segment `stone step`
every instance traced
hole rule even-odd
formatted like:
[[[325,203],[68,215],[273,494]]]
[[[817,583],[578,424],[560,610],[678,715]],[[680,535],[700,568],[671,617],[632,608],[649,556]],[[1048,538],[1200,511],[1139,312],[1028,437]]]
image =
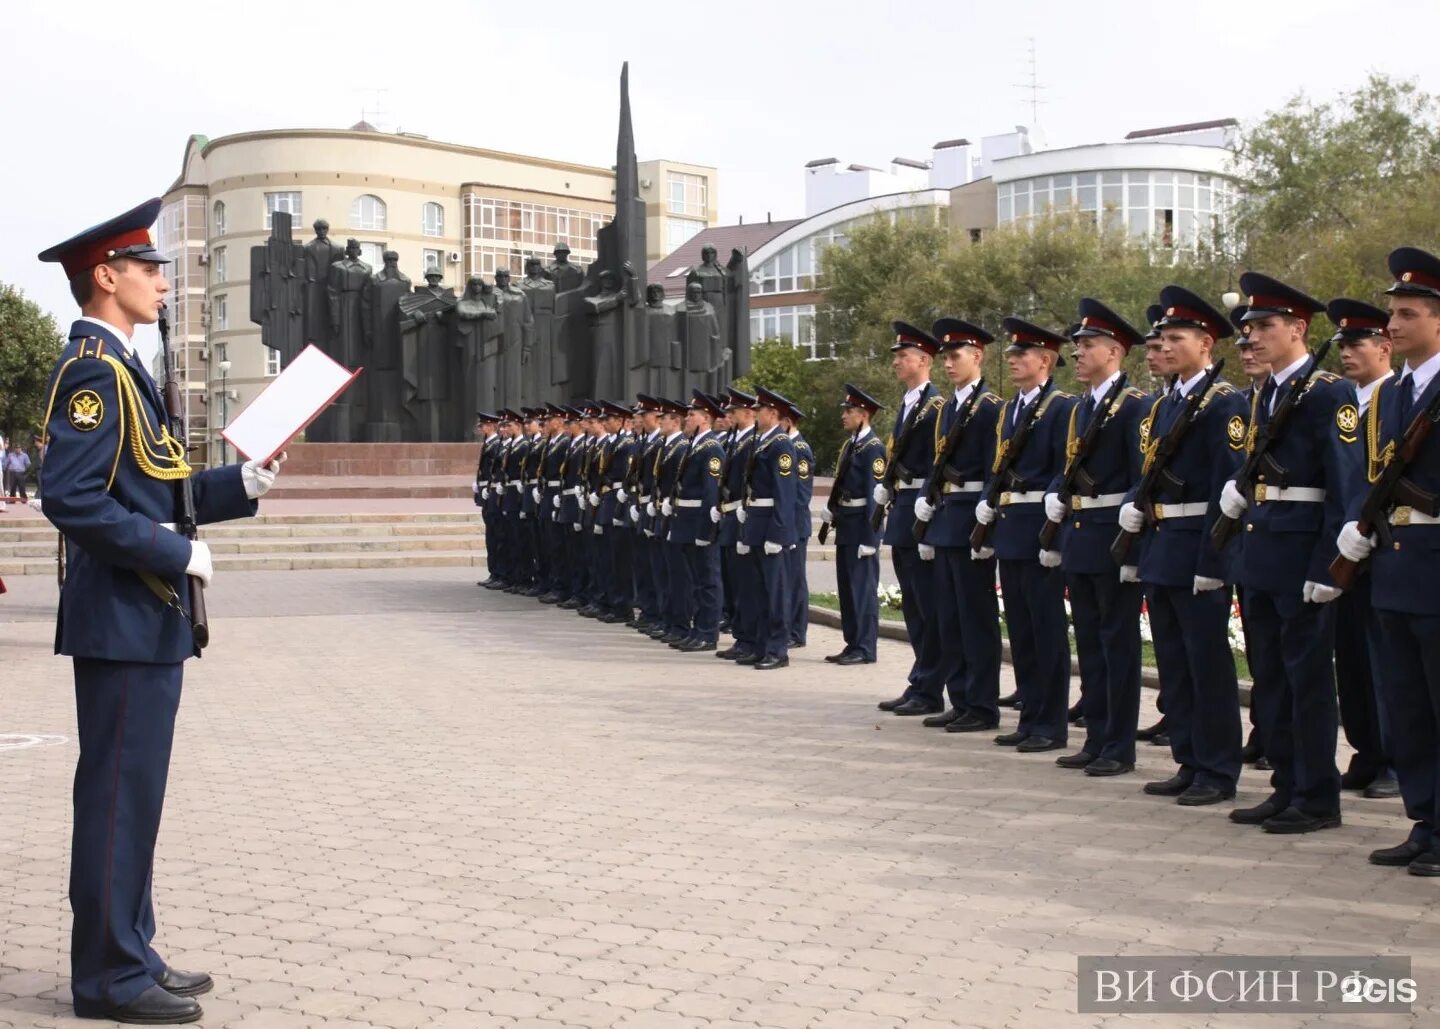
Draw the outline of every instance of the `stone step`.
[[[202,527],[200,531],[201,538],[211,541],[228,540],[269,540],[346,537],[363,538],[383,538],[401,536],[421,536],[441,538],[463,538],[483,533],[483,524],[476,523],[451,523],[351,524],[319,523],[304,525],[253,525],[244,523],[220,524]],[[54,527],[0,533],[0,556],[19,554],[24,546],[41,546],[54,548],[58,535]]]
[[[471,537],[428,537],[394,536],[351,538],[311,538],[271,540],[207,540],[213,555],[287,555],[305,553],[361,553],[476,550],[483,547],[483,539],[478,535]]]
[[[353,551],[281,554],[273,553],[249,554],[216,554],[214,560],[215,569],[242,571],[267,570],[277,571],[323,569],[419,567],[460,567],[485,566],[485,550],[478,548],[474,549],[400,551]],[[55,576],[56,567],[53,554],[47,559],[30,558],[0,559],[0,576],[39,575]]]
[[[457,512],[452,511],[430,512],[389,512],[381,511],[346,513],[321,512],[311,513],[268,514],[262,512],[254,517],[206,527],[211,528],[266,525],[365,524],[388,523],[467,524],[481,525],[479,508]],[[14,516],[0,515],[0,541],[9,538],[4,534],[30,530],[56,531],[50,522],[39,515]]]

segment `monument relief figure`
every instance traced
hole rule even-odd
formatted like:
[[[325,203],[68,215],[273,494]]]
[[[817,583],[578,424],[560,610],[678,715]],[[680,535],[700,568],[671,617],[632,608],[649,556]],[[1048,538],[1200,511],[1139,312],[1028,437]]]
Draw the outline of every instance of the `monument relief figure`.
[[[598,398],[625,397],[626,393],[624,343],[629,294],[627,287],[621,287],[620,276],[608,269],[600,272],[598,278],[599,292],[585,299],[590,329],[590,356],[592,372],[590,396]],[[633,288],[634,270],[628,261],[622,266],[629,288]]]
[[[682,343],[677,339],[675,317],[664,306],[664,285],[651,283],[646,289],[646,306],[644,312],[644,339],[646,343],[646,384],[640,391],[662,397],[675,397],[683,395],[683,376]]]
[[[526,393],[536,404],[566,399],[556,390],[553,372],[556,291],[554,283],[544,274],[542,263],[539,258],[531,257],[525,261],[525,276],[518,287],[526,293],[532,319],[531,352],[525,375]]]
[[[725,316],[721,321],[722,333],[730,353],[727,366],[721,369],[720,378],[725,382],[750,373],[750,313],[749,309],[750,279],[747,256],[740,248],[732,248],[732,254],[727,266],[727,294]]]
[[[426,270],[426,284],[399,299],[399,322],[402,335],[402,376],[404,384],[405,439],[425,442],[454,441],[452,406],[452,384],[458,377],[458,356],[451,338],[450,313],[458,302],[453,290],[440,284],[444,274],[438,267]]]
[[[539,399],[527,395],[525,385],[531,346],[533,323],[526,292],[511,283],[510,268],[498,268],[495,273],[494,296],[503,335],[500,351],[500,406],[531,405]]]
[[[312,342],[328,353],[331,334],[329,303],[327,293],[330,266],[344,256],[342,249],[329,238],[329,222],[318,218],[312,225],[317,236],[304,246],[305,258],[305,340]]]
[[[556,291],[561,293],[581,287],[584,281],[584,273],[579,267],[569,262],[570,248],[566,243],[560,242],[555,247],[553,252],[554,260],[547,270],[550,279],[554,282]]]
[[[292,219],[289,212],[273,212],[271,235],[264,244],[252,247],[250,253],[250,320],[261,326],[261,340],[264,345],[278,352],[282,368],[305,346],[306,253],[303,245],[292,239]]]
[[[476,273],[468,278],[465,291],[455,306],[452,326],[455,344],[458,350],[461,397],[455,412],[464,424],[457,427],[456,431],[462,432],[479,411],[492,411],[503,405],[496,405],[497,336],[494,331],[498,315],[494,302],[494,290]]]
[[[399,300],[411,290],[411,279],[398,269],[398,252],[389,249],[383,253],[384,266],[366,285],[363,300],[368,356],[365,373],[367,409],[364,439],[373,442],[397,442],[401,440],[402,381],[401,376],[401,341],[399,323]]]
[[[699,282],[692,281],[687,284],[686,299],[682,313],[683,317],[686,374],[688,385],[698,384],[708,392],[717,392],[725,383],[719,374],[730,356],[721,336],[721,326],[713,306],[706,300]]]
[[[353,370],[366,366],[368,356],[365,345],[366,333],[363,297],[373,271],[370,265],[360,259],[360,247],[357,240],[349,239],[344,257],[330,266],[327,284],[331,338],[328,354],[347,368]],[[308,437],[319,441],[350,442],[362,439],[366,395],[361,390],[347,390],[312,424],[311,429],[321,426],[320,431]]]

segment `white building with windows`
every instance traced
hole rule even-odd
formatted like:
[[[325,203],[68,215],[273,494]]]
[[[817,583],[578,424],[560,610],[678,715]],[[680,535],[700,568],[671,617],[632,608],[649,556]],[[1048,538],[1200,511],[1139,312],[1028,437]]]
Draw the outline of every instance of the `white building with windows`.
[[[170,333],[183,391],[189,440],[209,440],[211,461],[219,460],[220,409],[236,414],[279,368],[275,355],[261,344],[259,327],[250,321],[250,250],[268,237],[274,211],[291,213],[299,243],[313,238],[313,221],[327,219],[331,238],[342,248],[351,237],[359,243],[362,259],[378,270],[386,250],[397,251],[400,268],[419,285],[428,269],[439,269],[444,283],[460,291],[471,274],[490,276],[501,266],[520,277],[526,257],[540,256],[548,263],[557,244],[569,245],[573,262],[584,265],[595,259],[595,232],[614,216],[614,172],[610,169],[434,141],[412,134],[379,132],[363,121],[347,130],[266,130],[211,139],[193,135],[187,143],[180,176],[166,194],[157,230],[158,244],[174,259]],[[639,164],[651,251],[666,252],[670,240],[687,238],[714,223],[718,190],[715,169],[669,161],[648,161]],[[220,362],[229,362],[222,385]]]

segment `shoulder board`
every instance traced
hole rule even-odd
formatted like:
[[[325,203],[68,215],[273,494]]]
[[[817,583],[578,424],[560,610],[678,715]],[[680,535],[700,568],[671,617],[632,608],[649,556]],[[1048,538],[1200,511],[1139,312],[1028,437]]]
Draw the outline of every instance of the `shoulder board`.
[[[981,400],[983,403],[994,406],[1003,404],[1002,398],[994,392],[987,391],[982,395]]]
[[[1145,399],[1148,395],[1142,390],[1136,387],[1130,386],[1125,391],[1125,396],[1137,399]]]
[[[1223,381],[1219,381],[1212,386],[1210,395],[1215,396],[1227,396],[1238,392],[1236,388],[1230,383]]]
[[[1314,377],[1314,381],[1318,382],[1331,383],[1338,381],[1340,376],[1327,370],[1320,370]]]
[[[936,411],[941,410],[947,402],[937,394],[930,397],[927,401],[923,412]]]

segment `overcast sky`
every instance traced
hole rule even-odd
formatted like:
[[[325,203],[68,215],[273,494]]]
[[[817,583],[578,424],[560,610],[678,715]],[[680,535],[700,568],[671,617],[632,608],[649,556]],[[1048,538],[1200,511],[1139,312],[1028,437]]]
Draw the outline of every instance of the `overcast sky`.
[[[786,0],[609,4],[449,2],[262,0],[220,4],[150,0],[141,6],[62,1],[6,5],[0,65],[7,145],[0,166],[0,280],[16,284],[66,326],[75,312],[58,267],[33,260],[42,248],[166,189],[178,174],[186,138],[268,128],[347,127],[365,113],[378,123],[446,141],[604,166],[613,164],[620,62],[629,59],[638,157],[683,160],[718,167],[720,216],[723,222],[803,215],[803,163],[823,156],[884,166],[895,155],[924,159],[937,140],[988,135],[1029,123],[1030,40],[1033,36],[1042,100],[1038,120],[1051,147],[1116,139],[1133,129],[1222,117],[1253,120],[1300,90],[1321,98],[1358,86],[1372,70],[1413,79],[1440,93],[1436,5],[1424,0],[1216,0],[1184,6],[1122,0],[1014,0],[978,3],[961,0]]]

